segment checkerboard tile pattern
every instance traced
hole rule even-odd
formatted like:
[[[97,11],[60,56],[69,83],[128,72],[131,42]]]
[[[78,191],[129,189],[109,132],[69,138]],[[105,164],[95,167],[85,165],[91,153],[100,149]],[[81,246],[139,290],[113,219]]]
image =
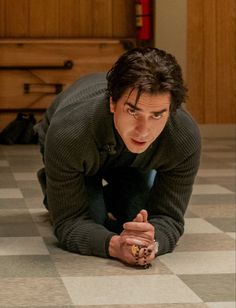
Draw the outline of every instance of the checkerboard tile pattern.
[[[128,267],[112,259],[105,259],[78,255],[64,251],[59,247],[56,239],[53,235],[47,212],[42,205],[42,194],[36,178],[36,172],[42,164],[40,155],[37,146],[0,146],[0,307],[72,307],[135,308],[235,308],[235,224],[236,172],[235,141],[231,139],[204,139],[201,166],[194,186],[193,193],[186,215],[186,230],[174,252],[160,257],[154,261],[153,266],[147,270],[139,270]]]

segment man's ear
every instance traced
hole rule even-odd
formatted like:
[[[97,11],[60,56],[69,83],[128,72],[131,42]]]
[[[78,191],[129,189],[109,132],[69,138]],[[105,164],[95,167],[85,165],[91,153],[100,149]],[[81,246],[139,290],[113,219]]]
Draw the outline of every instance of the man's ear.
[[[109,101],[110,105],[110,112],[113,113],[115,112],[115,104],[112,99],[112,98],[111,96]]]

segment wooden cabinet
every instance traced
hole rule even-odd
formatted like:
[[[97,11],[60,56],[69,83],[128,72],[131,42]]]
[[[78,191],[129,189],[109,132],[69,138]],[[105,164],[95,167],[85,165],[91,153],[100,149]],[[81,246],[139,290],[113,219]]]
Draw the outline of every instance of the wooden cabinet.
[[[0,109],[1,113],[0,118],[1,123],[0,129],[4,127],[15,115],[18,110],[30,110],[39,115],[48,107],[56,94],[65,88],[83,75],[95,72],[108,71],[117,58],[125,51],[124,45],[121,41],[113,39],[81,39],[73,40],[70,39],[66,40],[8,40],[0,41]]]
[[[27,109],[31,110],[40,117],[43,110],[50,104],[58,90],[66,87],[84,74],[100,71],[107,71],[119,56],[125,51],[126,47],[122,42],[135,42],[135,24],[134,1],[126,0],[0,0],[0,130],[15,117],[15,111],[22,109]],[[64,61],[69,61],[74,64],[71,69],[63,69]],[[46,69],[53,66],[57,69]]]

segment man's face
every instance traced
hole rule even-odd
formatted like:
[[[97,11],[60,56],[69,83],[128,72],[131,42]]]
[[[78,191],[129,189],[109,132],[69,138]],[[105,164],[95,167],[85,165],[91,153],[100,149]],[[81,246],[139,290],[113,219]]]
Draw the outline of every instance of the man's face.
[[[135,88],[131,93],[131,89],[128,89],[115,104],[110,97],[110,110],[114,115],[114,125],[129,151],[133,153],[141,153],[145,151],[161,133],[168,119],[170,106],[170,94],[168,93],[153,95],[146,93],[142,93],[136,105],[135,104],[137,94],[137,90]]]

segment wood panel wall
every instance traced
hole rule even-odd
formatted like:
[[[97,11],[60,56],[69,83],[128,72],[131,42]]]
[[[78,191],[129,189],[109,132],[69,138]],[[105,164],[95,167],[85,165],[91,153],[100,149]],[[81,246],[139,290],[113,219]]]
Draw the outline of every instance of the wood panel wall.
[[[0,38],[79,38],[90,37],[94,38],[98,37],[115,38],[135,37],[134,14],[134,1],[126,0],[0,0]]]
[[[188,18],[187,41],[187,79],[189,90],[189,97],[188,108],[199,123],[236,123],[236,41],[236,0],[188,0]]]

